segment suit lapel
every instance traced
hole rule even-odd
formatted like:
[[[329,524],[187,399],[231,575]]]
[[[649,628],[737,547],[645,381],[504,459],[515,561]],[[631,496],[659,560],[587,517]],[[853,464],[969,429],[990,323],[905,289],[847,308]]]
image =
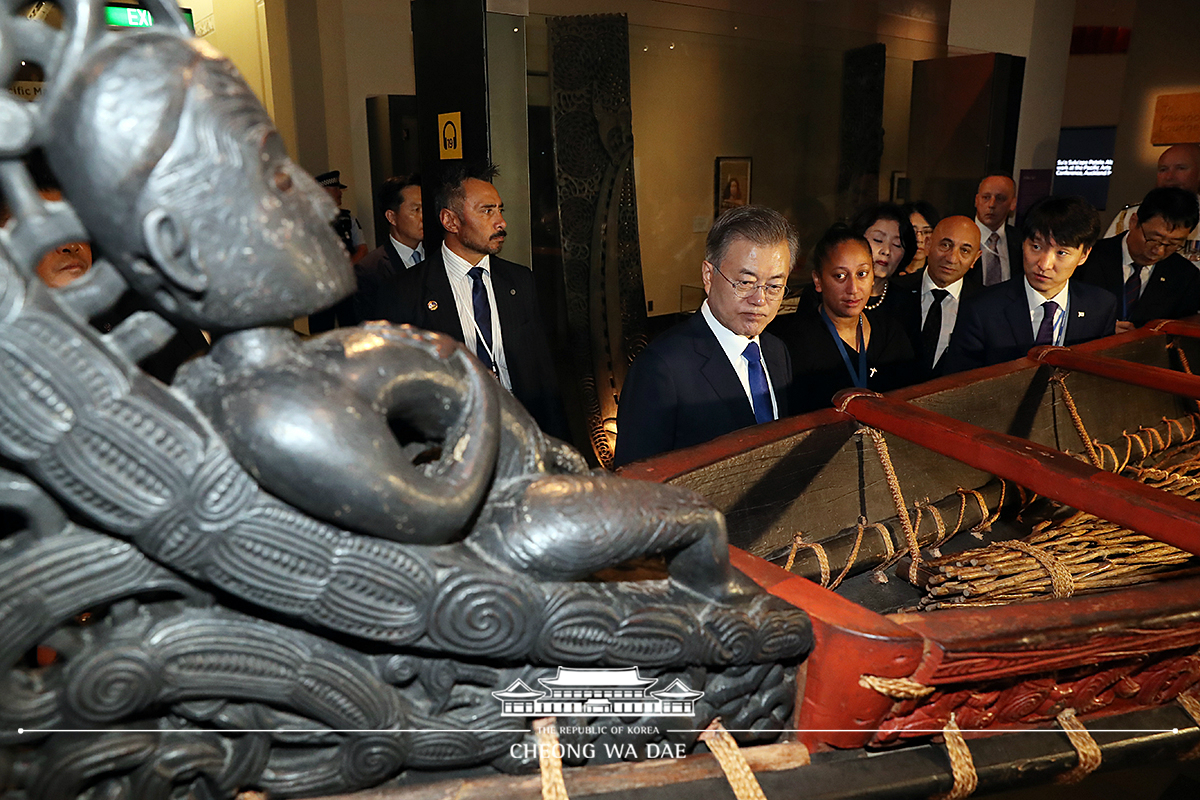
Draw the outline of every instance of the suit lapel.
[[[712,390],[714,394],[725,406],[730,419],[738,423],[733,427],[745,427],[755,423],[754,413],[744,389],[733,367],[701,312],[697,312],[693,317],[698,324],[699,329],[695,347],[697,354],[704,360],[699,371]]]
[[[1023,243],[1020,231],[1013,226],[1006,223],[1005,228],[1006,245],[1009,255],[1010,278],[1023,274]]]
[[[495,298],[496,310],[499,316],[504,347],[509,353],[513,352],[512,348],[521,348],[520,328],[527,315],[522,310],[522,304],[526,300],[520,294],[512,278],[511,269],[526,269],[519,265],[509,264],[492,255],[490,259],[490,268],[493,292]],[[514,359],[509,358],[510,370]]]
[[[389,237],[387,243],[387,248],[388,260],[394,273],[397,275],[403,274],[408,266],[404,261]]]
[[[1034,341],[1031,319],[1031,311],[1024,287],[1024,277],[1011,281],[1015,295],[1012,302],[1006,307],[1005,316],[1011,328],[1015,343],[1027,350],[1033,347]]]
[[[424,306],[421,313],[429,323],[422,327],[448,334],[461,342],[464,336],[452,290],[448,278],[445,265],[440,257],[434,260],[426,259],[428,263],[423,283],[422,302]]]
[[[1069,312],[1064,339],[1064,344],[1069,345],[1094,338],[1098,335],[1092,328],[1093,324],[1097,326],[1102,322],[1095,315],[1090,320],[1086,314],[1088,308],[1085,300],[1081,299],[1076,283],[1072,282],[1068,288],[1068,306]],[[1111,329],[1108,333],[1112,333]]]
[[[1144,290],[1135,307],[1138,318],[1150,319],[1168,314],[1174,303],[1171,286],[1170,275],[1170,265],[1165,258],[1156,264],[1151,274]]]
[[[1096,279],[1091,282],[1112,293],[1120,300],[1123,295],[1125,281],[1122,262],[1121,243],[1125,234],[1111,239],[1102,240],[1094,247],[1089,259],[1082,267],[1086,270],[1091,259],[1096,259],[1095,272]]]
[[[760,337],[760,341],[762,356],[769,375],[769,381],[779,419],[788,416],[790,412],[790,386],[792,380],[786,347],[781,342],[773,341],[765,335]]]

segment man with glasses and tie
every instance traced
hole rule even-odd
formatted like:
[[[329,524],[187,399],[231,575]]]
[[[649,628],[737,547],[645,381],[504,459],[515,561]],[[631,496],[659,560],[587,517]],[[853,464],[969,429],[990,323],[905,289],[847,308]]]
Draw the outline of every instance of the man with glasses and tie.
[[[1035,345],[1074,345],[1114,333],[1118,299],[1104,289],[1072,279],[1076,269],[1087,261],[1101,230],[1098,212],[1081,197],[1052,196],[1039,201],[1027,212],[1022,228],[1022,252],[1023,272],[1004,283],[988,288],[961,308],[945,359],[946,374],[999,363],[1023,357]]]
[[[378,192],[379,206],[388,225],[388,241],[365,256],[361,261],[354,265],[358,289],[353,297],[358,320],[371,320],[384,318],[396,291],[396,283],[407,270],[424,260],[423,207],[419,174],[396,176],[386,179]]]
[[[981,268],[983,285],[990,286],[1002,283],[1019,273],[1022,260],[1020,235],[1016,228],[1006,223],[1016,201],[1015,183],[1008,175],[989,175],[980,182],[975,198],[976,224],[979,229],[982,247]]]
[[[570,435],[548,341],[542,322],[533,275],[530,269],[497,257],[507,236],[501,197],[491,182],[498,173],[494,164],[473,167],[465,165],[448,169],[435,198],[444,235],[441,245],[396,280],[396,296],[384,319],[450,335],[464,344],[524,406],[545,433],[566,440]]]
[[[1179,252],[1197,225],[1200,209],[1196,194],[1181,188],[1170,187],[1151,190],[1130,216],[1128,232],[1098,242],[1086,264],[1077,273],[1078,279],[1106,289],[1118,297],[1117,332],[1123,332],[1155,319],[1167,318],[1176,319],[1195,314],[1200,306],[1200,272]]]
[[[797,233],[782,215],[768,208],[751,205],[731,208],[719,217],[708,234],[701,274],[707,297],[697,314],[658,337],[634,360],[623,386],[618,406],[615,466],[707,441],[740,428],[780,418],[789,414],[792,374],[788,350],[778,338],[762,332],[777,313],[798,248]]]
[[[1194,194],[1200,202],[1200,144],[1192,143],[1184,143],[1170,146],[1159,155],[1156,174],[1156,188],[1173,187],[1183,189]],[[1133,216],[1138,210],[1138,205],[1133,205],[1121,210],[1115,217],[1105,235],[1106,238],[1114,237],[1128,230]],[[1200,268],[1200,227],[1196,227],[1179,251],[1180,255],[1189,261],[1195,267]]]

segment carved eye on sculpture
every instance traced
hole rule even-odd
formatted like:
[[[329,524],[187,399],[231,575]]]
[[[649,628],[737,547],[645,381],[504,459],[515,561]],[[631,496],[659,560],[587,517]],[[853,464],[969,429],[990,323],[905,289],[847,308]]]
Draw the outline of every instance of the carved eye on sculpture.
[[[277,190],[284,193],[290,192],[293,187],[293,182],[289,173],[285,170],[280,169],[275,172],[274,179],[275,186]]]

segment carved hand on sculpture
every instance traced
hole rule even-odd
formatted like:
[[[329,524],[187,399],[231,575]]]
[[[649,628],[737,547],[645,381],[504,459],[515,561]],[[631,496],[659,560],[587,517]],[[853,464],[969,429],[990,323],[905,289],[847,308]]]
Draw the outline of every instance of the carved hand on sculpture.
[[[314,516],[347,529],[412,544],[443,544],[461,537],[484,500],[494,474],[499,443],[500,389],[492,377],[450,339],[406,327],[374,326],[368,329],[348,329],[304,342],[289,329],[262,328],[230,334],[217,341],[209,356],[184,366],[175,385],[190,395],[225,437],[236,460],[253,475],[266,490]]]
[[[290,330],[265,328],[230,334],[218,341],[209,356],[186,365],[175,385],[192,397],[226,439],[236,460],[268,491],[312,515],[351,530],[410,544],[445,544],[463,537],[475,522],[467,544],[478,553],[540,581],[576,580],[633,558],[670,552],[670,575],[676,582],[712,599],[735,602],[749,588],[729,566],[723,516],[692,492],[674,487],[623,480],[603,473],[586,474],[573,450],[542,435],[531,418],[473,357],[450,338],[403,326],[372,324],[359,329],[343,329],[303,342]]]

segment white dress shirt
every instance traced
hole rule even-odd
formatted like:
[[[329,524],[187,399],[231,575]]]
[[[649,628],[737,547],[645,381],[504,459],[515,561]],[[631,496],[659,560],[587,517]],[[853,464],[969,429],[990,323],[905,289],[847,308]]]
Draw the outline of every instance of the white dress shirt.
[[[753,403],[749,379],[748,364],[743,352],[750,342],[759,343],[763,370],[767,381],[771,402],[773,419],[779,419],[778,408],[775,398],[773,385],[765,357],[761,352],[761,343],[758,336],[750,338],[732,332],[717,320],[710,309],[706,299],[701,307],[700,312],[716,337],[718,342],[738,377],[743,388],[748,402],[753,410]]]
[[[985,261],[989,253],[995,252],[999,259],[1002,283],[1012,277],[1012,266],[1009,262],[1009,251],[1007,241],[1007,224],[1002,224],[998,230],[994,232],[976,217],[975,222],[980,232],[981,238],[981,246],[983,254],[977,267],[981,269],[985,268]],[[990,250],[988,242],[993,233],[999,236],[995,251]],[[986,279],[986,271],[984,275]]]
[[[396,251],[400,256],[406,268],[410,268],[420,261],[424,261],[425,255],[423,242],[419,242],[416,248],[411,248],[389,235],[389,238]],[[413,253],[419,253],[420,259],[416,261],[413,260]]]
[[[1134,267],[1137,266],[1140,272],[1141,282],[1138,295],[1139,299],[1147,287],[1155,265],[1141,266],[1143,265],[1135,265],[1127,247],[1128,235],[1122,239],[1121,245],[1122,253],[1122,285],[1132,276]]]
[[[464,344],[473,355],[477,353],[477,330],[472,293],[472,280],[468,274],[472,265],[452,252],[443,241],[441,252],[455,301],[459,319],[464,335]],[[491,323],[492,353],[500,383],[511,392],[512,386],[504,350],[502,332],[490,271],[490,256],[484,255],[477,265],[483,268],[483,281],[489,299]]]
[[[1051,298],[1045,298],[1039,293],[1025,280],[1023,282],[1030,311],[1030,316],[1033,334],[1036,339],[1044,314],[1041,306],[1046,302],[1052,301],[1058,304],[1054,319],[1054,332],[1052,344],[1059,346],[1064,345],[1069,301],[1069,279],[1057,295]]]
[[[941,302],[942,316],[939,334],[932,364],[936,365],[946,350],[957,318],[964,278],[961,278],[943,289],[949,293]],[[934,283],[926,269],[923,275],[920,297],[922,330],[929,312],[933,305],[932,289],[942,289]]]

